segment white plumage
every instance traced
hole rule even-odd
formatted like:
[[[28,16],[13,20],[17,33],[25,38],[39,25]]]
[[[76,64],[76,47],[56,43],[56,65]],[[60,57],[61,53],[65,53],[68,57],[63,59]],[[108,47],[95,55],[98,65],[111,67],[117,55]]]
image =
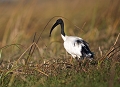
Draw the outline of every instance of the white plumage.
[[[69,36],[65,35],[64,28],[64,23],[62,19],[58,19],[54,25],[52,27],[50,33],[50,37],[52,32],[52,31],[56,26],[60,24],[61,26],[61,36],[64,41],[64,47],[68,53],[72,55],[73,58],[77,58],[78,59],[86,57],[87,58],[93,58],[93,54],[90,50],[87,42],[82,39],[82,38],[74,36]]]

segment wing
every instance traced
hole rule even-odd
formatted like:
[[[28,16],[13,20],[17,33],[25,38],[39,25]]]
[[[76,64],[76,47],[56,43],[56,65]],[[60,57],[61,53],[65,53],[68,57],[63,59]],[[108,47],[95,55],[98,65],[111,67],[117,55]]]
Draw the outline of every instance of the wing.
[[[93,53],[90,51],[89,46],[87,42],[81,39],[77,39],[76,41],[75,39],[74,46],[81,47],[81,49],[79,49],[79,50],[82,55],[82,57],[93,57]]]

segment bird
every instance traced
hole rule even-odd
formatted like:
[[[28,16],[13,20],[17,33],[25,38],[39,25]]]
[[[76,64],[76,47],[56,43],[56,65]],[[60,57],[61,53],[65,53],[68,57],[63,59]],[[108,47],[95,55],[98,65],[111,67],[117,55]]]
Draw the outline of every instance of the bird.
[[[94,56],[93,52],[91,52],[90,48],[89,50],[89,45],[86,41],[79,37],[75,36],[67,36],[64,31],[64,23],[62,19],[61,18],[57,19],[57,20],[52,27],[49,34],[49,36],[50,38],[53,30],[53,28],[54,30],[56,26],[60,25],[61,27],[61,36],[64,42],[63,44],[66,51],[74,58],[78,60],[81,59],[87,58],[91,60],[91,58],[92,60]]]

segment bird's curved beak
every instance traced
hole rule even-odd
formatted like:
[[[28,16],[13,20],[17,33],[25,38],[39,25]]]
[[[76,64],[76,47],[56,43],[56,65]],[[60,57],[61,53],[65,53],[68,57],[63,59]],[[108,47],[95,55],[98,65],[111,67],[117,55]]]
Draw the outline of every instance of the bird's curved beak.
[[[54,28],[58,25],[60,24],[57,22],[52,26],[52,27],[50,31],[49,37],[51,37],[51,34]]]

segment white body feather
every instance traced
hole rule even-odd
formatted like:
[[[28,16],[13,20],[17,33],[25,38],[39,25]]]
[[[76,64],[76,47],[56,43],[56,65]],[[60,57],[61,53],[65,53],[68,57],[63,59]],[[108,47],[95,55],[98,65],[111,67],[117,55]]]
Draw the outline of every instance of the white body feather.
[[[65,36],[65,37],[62,35],[61,35],[64,41],[64,47],[68,53],[72,55],[73,58],[77,58],[76,57],[80,58],[82,55],[81,51],[82,49],[82,45],[85,45],[81,43],[82,44],[78,44],[74,42],[77,40],[82,40],[84,39],[74,36]]]

